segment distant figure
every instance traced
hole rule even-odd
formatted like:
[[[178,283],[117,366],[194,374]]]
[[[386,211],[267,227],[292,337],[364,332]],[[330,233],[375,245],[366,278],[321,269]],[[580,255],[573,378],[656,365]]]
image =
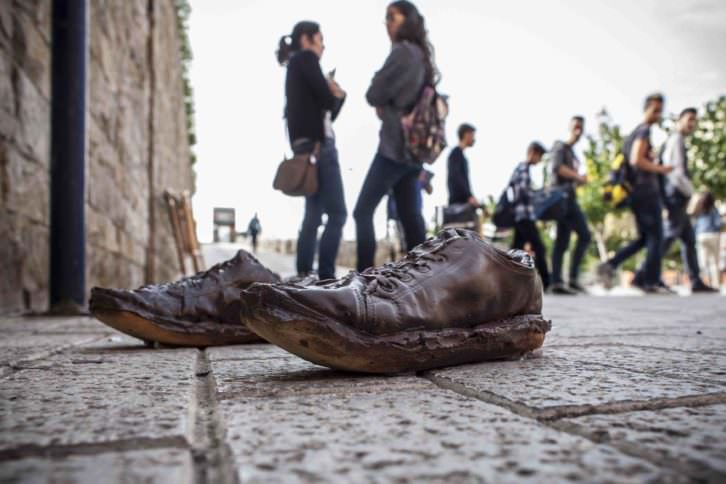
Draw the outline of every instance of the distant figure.
[[[556,238],[552,255],[552,293],[557,294],[574,294],[587,292],[578,280],[580,266],[591,240],[591,236],[585,216],[577,201],[576,194],[576,186],[587,183],[587,177],[579,174],[580,163],[572,147],[580,140],[584,130],[584,118],[580,116],[573,116],[570,122],[570,133],[566,142],[559,141],[554,144],[551,153],[551,161],[552,185],[567,192],[567,208],[563,217],[557,221]],[[571,255],[568,286],[565,285],[562,275],[562,266],[564,255],[568,249],[572,231],[577,234],[577,243]]]
[[[385,195],[393,190],[398,214],[404,229],[407,245],[413,247],[425,241],[426,231],[417,203],[419,188],[418,181],[422,164],[413,159],[405,143],[401,119],[415,104],[425,85],[435,86],[438,76],[433,57],[433,49],[429,42],[424,18],[413,4],[405,0],[393,1],[387,8],[385,18],[386,27],[391,43],[391,49],[383,65],[375,74],[366,94],[367,101],[373,107],[381,122],[378,149],[361,188],[354,211],[357,241],[357,270],[361,272],[375,264],[376,240],[374,225],[374,212]]]
[[[721,220],[721,216],[715,205],[715,197],[711,192],[707,192],[701,199],[697,205],[695,212],[696,218],[696,233],[698,248],[698,256],[700,264],[704,271],[708,276],[710,285],[714,287],[720,287],[721,276],[720,263],[720,234],[722,226]]]
[[[539,142],[531,142],[528,148],[526,160],[518,164],[510,180],[510,186],[513,191],[513,200],[515,225],[514,226],[514,237],[512,247],[516,249],[524,249],[527,242],[534,253],[535,264],[541,278],[544,290],[548,289],[550,281],[545,248],[536,225],[536,218],[533,203],[533,192],[530,174],[530,167],[539,164],[546,150]]]
[[[255,213],[253,217],[249,223],[247,233],[251,237],[253,252],[255,253],[257,252],[258,242],[258,237],[262,230],[262,228],[257,213]]]
[[[667,254],[671,246],[676,240],[680,240],[681,255],[684,266],[688,272],[692,293],[714,293],[719,292],[704,283],[701,278],[696,248],[696,236],[687,209],[694,190],[689,173],[687,151],[685,142],[687,137],[695,131],[697,123],[697,110],[693,108],[686,108],[681,112],[675,128],[667,140],[661,153],[660,160],[663,165],[672,166],[673,170],[663,181],[664,200],[668,215],[665,230],[662,254]],[[642,279],[643,272],[641,268],[636,275],[636,279]],[[665,283],[661,281],[659,286],[666,287]]]
[[[312,275],[316,249],[318,253],[318,278],[331,279],[336,277],[336,260],[347,215],[343,185],[333,124],[341,110],[346,94],[334,79],[334,70],[325,77],[319,65],[325,48],[320,27],[316,22],[302,21],[295,25],[291,34],[281,38],[277,55],[279,63],[287,67],[285,86],[287,127],[292,150],[295,155],[317,153],[318,192],[305,198],[305,212],[297,243],[296,266],[298,276],[303,278]],[[318,231],[323,222],[323,214],[327,215],[325,227],[318,243]]]
[[[469,124],[465,123],[458,128],[458,134],[459,142],[458,146],[452,149],[449,155],[447,165],[447,182],[449,194],[449,205],[468,203],[477,208],[480,204],[473,194],[470,185],[468,161],[463,151],[475,145],[475,127]]]
[[[616,268],[643,248],[647,248],[642,278],[636,284],[643,292],[653,294],[667,294],[673,292],[661,285],[661,274],[663,239],[662,205],[659,175],[666,175],[673,171],[673,167],[660,165],[655,161],[650,136],[652,126],[660,122],[664,108],[664,97],[658,93],[647,97],[644,106],[644,120],[624,141],[622,153],[625,159],[628,178],[632,186],[629,207],[635,218],[639,237],[622,248],[610,260],[599,265],[597,271],[599,279],[607,287],[612,287]]]

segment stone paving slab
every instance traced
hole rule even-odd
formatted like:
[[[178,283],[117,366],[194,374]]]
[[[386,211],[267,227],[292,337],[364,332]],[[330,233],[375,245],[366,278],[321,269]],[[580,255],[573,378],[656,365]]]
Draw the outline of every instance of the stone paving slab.
[[[230,361],[211,362],[220,396],[219,406],[226,430],[226,441],[232,452],[241,482],[546,482],[583,481],[596,474],[600,482],[641,482],[654,479],[681,482],[686,479],[672,471],[659,469],[645,461],[625,455],[613,448],[551,429],[531,419],[521,417],[501,408],[442,389],[421,378],[406,376],[391,378],[342,376],[299,360],[270,359],[262,366],[248,367],[241,378],[236,375]],[[279,386],[289,386],[285,392],[260,392],[260,388]],[[293,375],[290,380],[280,380],[284,374]],[[323,372],[330,374],[331,378],[322,377]]]
[[[0,332],[5,333],[15,333],[19,332],[26,333],[42,334],[47,333],[116,333],[114,329],[109,327],[92,317],[55,317],[40,316],[36,317],[20,317],[4,318],[0,319]]]
[[[716,384],[687,381],[625,370],[620,368],[608,368],[601,365],[586,363],[567,357],[559,357],[549,354],[553,351],[545,349],[542,357],[527,360],[485,363],[432,371],[431,375],[460,385],[475,392],[483,392],[503,398],[510,402],[524,405],[538,412],[542,417],[557,416],[561,410],[567,414],[578,410],[571,407],[581,407],[584,412],[597,411],[593,406],[624,402],[670,399],[711,394],[722,394],[724,387]]]
[[[564,346],[579,346],[602,345],[645,347],[712,353],[726,355],[726,339],[719,339],[704,335],[688,336],[665,336],[661,334],[650,333],[632,334],[624,334],[616,336],[607,335],[593,336],[561,336],[557,333],[546,335],[545,348]]]
[[[681,467],[694,477],[712,482],[726,482],[726,404],[691,408],[676,408],[653,411],[643,411],[609,415],[593,415],[567,420],[600,440],[619,444],[630,444],[635,447],[647,449],[666,461]]]
[[[702,380],[722,383],[726,386],[726,355],[710,354],[649,348],[636,348],[625,346],[612,346],[593,345],[562,348],[546,348],[547,356],[556,358],[576,360],[587,363],[594,363],[606,366],[610,366],[642,372],[690,380]]]
[[[85,444],[134,439],[177,442],[185,440],[188,433],[190,407],[194,382],[194,369],[198,353],[197,349],[167,350],[150,350],[140,346],[130,347],[123,341],[118,343],[102,343],[86,348],[70,350],[43,360],[32,368],[14,372],[3,379],[0,388],[0,452],[22,449],[36,449],[48,446]]]
[[[334,371],[311,363],[292,355],[280,357],[249,360],[234,360],[223,358],[227,351],[217,348],[208,350],[210,365],[215,378],[219,400],[234,399],[270,398],[323,393],[380,392],[398,388],[413,387],[417,388],[428,387],[424,380],[409,376],[370,376]],[[268,354],[276,354],[276,351],[270,348]]]
[[[92,342],[103,337],[103,334],[50,334],[10,333],[0,340],[0,376],[10,371],[7,367],[21,365],[48,356],[53,353],[61,351],[66,348]]]
[[[190,451],[180,449],[152,449],[123,452],[110,452],[91,455],[79,455],[51,458],[34,457],[0,463],[0,483],[6,484],[15,483],[121,483],[126,484],[149,483],[191,483],[192,465]]]

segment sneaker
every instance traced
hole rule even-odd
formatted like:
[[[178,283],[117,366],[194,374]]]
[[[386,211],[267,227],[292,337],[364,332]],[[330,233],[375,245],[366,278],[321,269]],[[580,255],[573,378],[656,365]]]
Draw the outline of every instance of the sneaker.
[[[677,295],[677,292],[672,289],[661,282],[660,284],[651,285],[635,286],[642,290],[645,294],[654,295]]]
[[[248,330],[240,320],[239,292],[254,282],[279,282],[279,277],[261,265],[255,257],[241,249],[234,258],[216,265],[210,269],[172,283],[144,286],[135,290],[125,290],[94,287],[91,292],[90,310],[97,319],[119,331],[147,342],[157,342],[165,345],[202,347],[219,345],[264,342],[256,334]]]
[[[716,294],[721,292],[717,289],[709,286],[704,283],[704,282],[700,280],[693,284],[691,289],[691,293],[710,294]]]
[[[553,283],[549,288],[548,292],[554,295],[576,295],[576,292],[572,290],[563,283]]]
[[[449,228],[410,251],[402,260],[358,273],[352,272],[342,278],[305,287],[283,284],[254,284],[242,292],[242,315],[249,328],[268,341],[309,361],[336,369],[373,373],[399,373],[487,360],[517,358],[540,347],[551,324],[542,317],[542,284],[531,257],[523,251],[504,251],[486,242],[472,231]]]
[[[606,262],[598,265],[597,270],[597,276],[599,281],[605,288],[610,289],[614,287],[615,273],[615,269],[610,263]]]
[[[577,294],[581,294],[585,295],[589,293],[585,287],[576,282],[569,281],[569,289]]]

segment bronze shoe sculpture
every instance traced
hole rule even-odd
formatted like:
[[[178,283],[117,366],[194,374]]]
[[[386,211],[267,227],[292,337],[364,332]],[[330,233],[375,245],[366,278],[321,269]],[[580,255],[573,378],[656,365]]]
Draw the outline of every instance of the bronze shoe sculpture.
[[[122,332],[148,342],[157,342],[165,345],[202,347],[220,345],[259,342],[264,341],[248,329],[240,320],[240,291],[254,282],[280,282],[280,277],[267,269],[251,254],[241,250],[234,257],[207,270],[171,283],[144,286],[135,290],[120,290],[95,287],[91,291],[90,310],[97,319]]]
[[[335,369],[372,373],[400,373],[488,360],[516,358],[541,347],[551,324],[542,317],[542,283],[534,268],[533,259],[523,251],[503,251],[486,242],[473,232],[457,229],[447,229],[415,248],[401,261],[305,287],[282,284],[254,284],[242,292],[242,317],[250,329],[268,341],[309,361]]]

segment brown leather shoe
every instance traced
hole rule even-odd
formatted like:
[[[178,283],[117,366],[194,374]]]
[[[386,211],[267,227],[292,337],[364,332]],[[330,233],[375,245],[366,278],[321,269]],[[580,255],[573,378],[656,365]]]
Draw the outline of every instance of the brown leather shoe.
[[[472,232],[458,229],[449,229],[413,249],[402,261],[357,273],[353,272],[340,280],[326,281],[306,287],[282,284],[254,284],[242,292],[242,316],[250,329],[268,341],[312,362],[338,369],[376,373],[393,373],[434,368],[478,361],[518,357],[541,346],[551,323],[542,318],[542,285],[530,256],[522,251],[505,252],[484,241]]]
[[[172,283],[144,286],[135,290],[120,290],[95,287],[91,291],[90,309],[94,316],[106,324],[122,332],[149,342],[158,342],[166,345],[203,347],[207,346],[261,342],[261,338],[247,329],[240,320],[240,309],[239,292],[254,282],[278,282],[280,278],[260,264],[256,258],[241,249],[234,258],[216,265],[208,270]]]

